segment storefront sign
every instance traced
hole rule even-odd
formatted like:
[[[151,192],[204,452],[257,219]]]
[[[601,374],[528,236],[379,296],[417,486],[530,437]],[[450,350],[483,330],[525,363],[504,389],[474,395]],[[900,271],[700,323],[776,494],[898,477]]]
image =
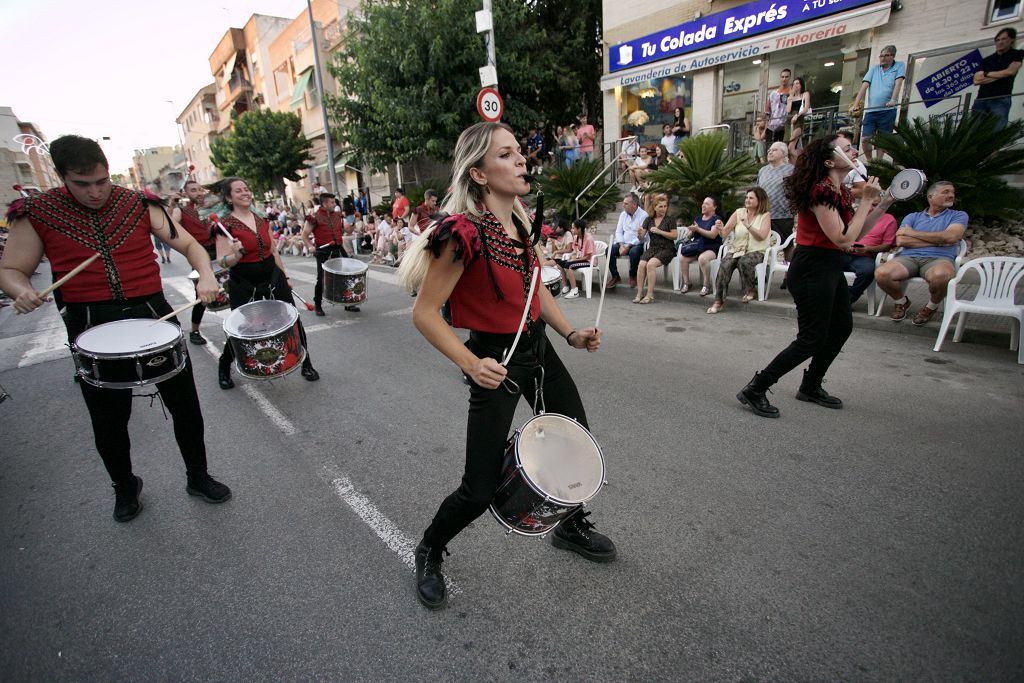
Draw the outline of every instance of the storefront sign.
[[[840,18],[819,19],[793,29],[777,31],[740,44],[733,44],[707,49],[656,64],[607,75],[601,81],[602,89],[631,86],[659,78],[675,77],[694,71],[744,59],[753,58],[769,53],[858,32],[886,24],[890,13],[890,3],[874,1],[874,5],[852,11]]]
[[[918,81],[916,86],[927,108],[939,103],[944,98],[950,97],[972,85],[974,75],[980,66],[982,59],[979,49],[975,49],[932,74]]]
[[[758,0],[668,29],[613,46],[609,49],[609,73],[744,39],[877,2],[877,0]]]

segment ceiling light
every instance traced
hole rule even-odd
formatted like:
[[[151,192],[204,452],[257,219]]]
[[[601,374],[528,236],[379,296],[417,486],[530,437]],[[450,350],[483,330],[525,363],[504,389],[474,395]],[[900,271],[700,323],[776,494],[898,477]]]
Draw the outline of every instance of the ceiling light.
[[[831,67],[835,66],[835,62],[833,61],[827,61],[829,62],[825,62],[824,65],[826,67]]]
[[[762,60],[760,59],[756,59],[751,62],[755,65],[758,65],[762,63]]]

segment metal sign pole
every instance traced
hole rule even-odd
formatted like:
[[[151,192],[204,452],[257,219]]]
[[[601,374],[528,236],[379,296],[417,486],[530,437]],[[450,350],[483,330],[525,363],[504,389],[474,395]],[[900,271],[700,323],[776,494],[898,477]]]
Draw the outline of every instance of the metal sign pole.
[[[320,101],[320,105],[323,122],[327,156],[327,161],[332,192],[337,195],[341,192],[337,176],[332,138],[329,123],[329,119],[324,98],[324,91],[319,52],[319,44],[317,40],[316,27],[311,4],[311,0],[307,0],[308,15],[311,33],[311,44],[313,48],[314,60],[314,72]]]

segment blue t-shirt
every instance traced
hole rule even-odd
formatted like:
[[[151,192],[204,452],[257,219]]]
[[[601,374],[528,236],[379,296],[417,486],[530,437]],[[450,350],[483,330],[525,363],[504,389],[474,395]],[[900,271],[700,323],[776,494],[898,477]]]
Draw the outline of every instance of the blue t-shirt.
[[[946,209],[932,218],[926,211],[912,213],[905,217],[901,224],[921,232],[941,232],[947,229],[951,224],[959,224],[967,227],[969,218],[967,213],[958,210]],[[957,254],[957,244],[945,246],[938,246],[903,248],[899,255],[917,258],[947,258],[954,261]]]
[[[867,100],[867,108],[883,107],[892,97],[896,80],[900,78],[905,78],[906,74],[905,63],[895,60],[893,64],[888,70],[883,70],[880,64],[873,65],[864,76],[863,81],[869,83],[869,90]]]

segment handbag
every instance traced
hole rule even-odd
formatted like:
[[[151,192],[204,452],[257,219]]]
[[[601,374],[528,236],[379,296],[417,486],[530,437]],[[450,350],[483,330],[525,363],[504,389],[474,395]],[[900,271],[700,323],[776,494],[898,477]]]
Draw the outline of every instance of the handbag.
[[[691,257],[700,255],[704,250],[704,238],[701,236],[693,236],[682,244],[681,255]]]

